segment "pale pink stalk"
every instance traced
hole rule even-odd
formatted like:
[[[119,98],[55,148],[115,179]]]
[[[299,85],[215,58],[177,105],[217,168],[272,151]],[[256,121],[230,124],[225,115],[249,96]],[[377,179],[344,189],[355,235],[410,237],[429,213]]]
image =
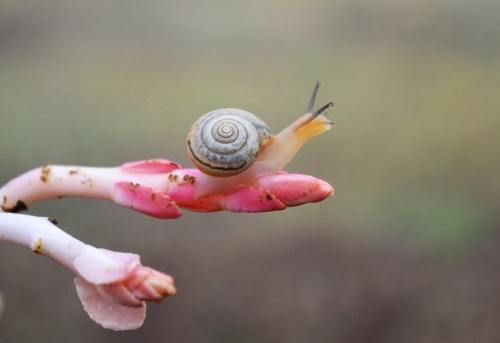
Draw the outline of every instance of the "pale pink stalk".
[[[145,301],[159,302],[165,297],[175,294],[175,289],[172,277],[141,265],[139,256],[134,254],[115,252],[104,249],[98,249],[79,241],[57,227],[54,222],[46,218],[10,213],[0,213],[0,240],[26,246],[35,253],[46,256],[67,268],[76,274],[75,283],[79,297],[85,309],[91,318],[106,328],[117,330],[128,330],[140,327],[145,317]]]
[[[110,200],[124,207],[132,209],[157,218],[176,218],[181,215],[180,208],[197,211],[208,212],[226,210],[236,212],[257,212],[279,210],[312,202],[320,201],[333,194],[333,189],[328,183],[307,175],[280,173],[261,176],[245,186],[238,185],[220,192],[197,197],[197,191],[200,184],[197,180],[207,177],[196,169],[180,169],[180,166],[170,161],[158,159],[128,163],[116,168],[100,168],[69,166],[46,166],[32,170],[16,178],[0,189],[0,209],[6,212],[18,212],[26,209],[30,204],[47,199],[53,199],[70,196],[90,197]],[[228,188],[227,183],[223,188]]]

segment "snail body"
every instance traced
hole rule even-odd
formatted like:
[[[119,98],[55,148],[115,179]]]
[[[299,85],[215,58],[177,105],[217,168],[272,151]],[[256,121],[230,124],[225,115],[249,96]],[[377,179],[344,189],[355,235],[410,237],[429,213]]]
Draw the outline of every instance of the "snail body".
[[[187,141],[187,152],[192,163],[205,174],[218,177],[235,175],[241,173],[251,167],[263,147],[272,141],[273,135],[265,123],[256,116],[249,112],[239,109],[227,108],[213,111],[206,114],[196,121],[189,131]]]

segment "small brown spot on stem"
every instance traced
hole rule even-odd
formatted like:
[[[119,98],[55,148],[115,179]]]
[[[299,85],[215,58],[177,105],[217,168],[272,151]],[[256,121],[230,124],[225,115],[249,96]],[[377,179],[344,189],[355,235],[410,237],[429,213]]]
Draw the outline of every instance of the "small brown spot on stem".
[[[156,193],[152,193],[151,196],[151,201],[155,201],[156,197]]]
[[[178,177],[177,175],[173,174],[169,174],[168,177],[169,182],[176,182]]]
[[[184,183],[185,182],[190,182],[188,183],[193,184],[195,182],[196,178],[193,176],[189,175],[185,175],[183,178]]]
[[[93,187],[93,179],[89,176],[87,176],[86,179],[80,181],[81,184],[85,186],[88,186],[89,189]]]
[[[42,167],[41,171],[40,180],[44,183],[48,182],[48,180],[50,176],[51,171],[51,167],[50,165],[46,165]]]
[[[70,175],[74,175],[78,173],[78,171],[76,170],[70,170],[69,173]]]
[[[4,197],[4,203],[0,206],[3,211],[6,212],[15,213],[26,210],[28,209],[26,205],[23,201],[19,200],[16,203],[13,207],[9,207],[5,205],[6,201],[6,197]]]
[[[135,183],[135,185],[133,182],[129,182],[131,183],[126,186],[124,186],[125,188],[133,193],[135,193],[135,189],[141,185],[139,183]]]
[[[42,242],[42,238],[39,238],[34,244],[32,248],[32,251],[36,254],[42,254],[43,248]]]

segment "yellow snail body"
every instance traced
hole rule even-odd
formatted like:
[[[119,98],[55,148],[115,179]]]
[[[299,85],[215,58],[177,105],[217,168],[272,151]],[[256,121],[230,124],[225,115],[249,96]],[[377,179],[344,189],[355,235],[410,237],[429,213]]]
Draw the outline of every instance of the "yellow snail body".
[[[317,81],[307,109],[307,113],[292,123],[278,134],[274,136],[264,122],[254,115],[242,110],[229,108],[212,111],[199,119],[190,129],[187,138],[187,152],[191,161],[204,175],[197,177],[197,198],[202,196],[250,185],[258,178],[265,175],[271,175],[280,172],[293,157],[307,140],[330,129],[334,125],[326,116],[325,110],[334,104],[330,102],[313,113],[312,109],[320,83]],[[219,155],[211,148],[206,146],[207,141],[212,146],[212,133],[222,133],[223,138],[217,140],[230,144],[219,146],[223,154]],[[228,138],[234,132],[242,133],[242,137],[238,139]],[[236,147],[241,147],[241,153]]]

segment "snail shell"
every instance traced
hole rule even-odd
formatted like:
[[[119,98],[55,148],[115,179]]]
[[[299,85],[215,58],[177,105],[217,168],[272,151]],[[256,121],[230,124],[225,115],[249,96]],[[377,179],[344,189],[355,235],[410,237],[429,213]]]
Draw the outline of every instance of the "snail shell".
[[[273,139],[273,135],[265,123],[253,114],[243,110],[230,108],[214,110],[206,114],[196,121],[189,131],[187,139],[187,152],[192,163],[204,173],[213,176],[230,176],[238,174],[249,168],[255,161],[262,147]]]

